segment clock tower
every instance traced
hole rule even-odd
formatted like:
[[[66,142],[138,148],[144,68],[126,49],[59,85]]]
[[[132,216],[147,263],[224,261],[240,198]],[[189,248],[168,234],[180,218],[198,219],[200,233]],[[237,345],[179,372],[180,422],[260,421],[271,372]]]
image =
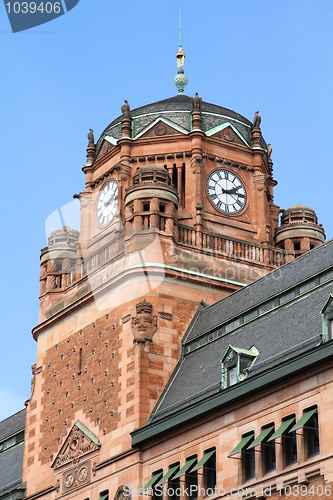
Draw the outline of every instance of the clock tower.
[[[66,226],[52,233],[41,255],[40,319],[32,334],[37,343],[37,359],[33,369],[32,394],[27,403],[27,413],[23,479],[27,484],[27,495],[33,498],[60,498],[76,494],[81,498],[98,498],[103,491],[115,492],[129,481],[140,487],[142,455],[131,447],[130,431],[145,424],[180,355],[180,340],[202,300],[210,304],[256,279],[293,257],[293,250],[290,246],[293,237],[278,229],[279,210],[273,199],[274,180],[270,146],[263,140],[259,112],[252,122],[234,111],[203,101],[197,94],[192,98],[185,95],[184,54],[180,46],[176,84],[179,91],[177,96],[131,110],[126,100],[121,109],[121,115],[108,125],[96,143],[91,129],[88,135],[87,162],[84,167],[85,187],[77,196],[81,205],[81,233]],[[309,222],[304,216],[297,242],[306,235],[307,241],[300,246],[303,252],[324,241],[324,234],[314,215]]]

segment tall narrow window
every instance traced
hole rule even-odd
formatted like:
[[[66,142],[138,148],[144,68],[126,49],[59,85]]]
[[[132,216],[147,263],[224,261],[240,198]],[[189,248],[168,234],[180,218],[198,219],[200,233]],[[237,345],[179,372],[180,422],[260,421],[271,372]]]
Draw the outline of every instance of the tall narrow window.
[[[82,371],[82,348],[80,348],[79,353],[79,361],[78,365],[79,363],[78,370],[78,375],[80,375]]]
[[[205,488],[207,494],[213,494],[213,492],[216,486],[216,454],[215,447],[214,449],[205,451],[205,454],[210,452],[214,450],[215,451],[205,463],[203,469]],[[211,492],[208,490],[212,490]]]
[[[99,498],[99,500],[109,500],[109,490],[104,490],[106,491],[101,492]]]
[[[152,489],[152,499],[155,500],[163,500],[163,484],[157,485],[155,487],[156,481]],[[153,477],[156,476],[160,475],[161,478],[163,475],[163,469],[159,469],[161,470],[158,470],[153,473]]]
[[[231,386],[237,383],[237,367],[235,362],[235,365],[228,368],[227,374],[228,382],[228,386]]]
[[[262,441],[261,450],[263,454],[263,470],[264,474],[268,473],[276,468],[276,463],[275,444],[275,440],[273,440],[269,441],[269,439],[274,433],[274,427],[272,427],[270,431],[267,435]]]
[[[172,182],[177,189],[178,187],[178,178],[176,165],[174,163],[172,170]]]
[[[176,478],[173,477],[180,471],[180,466],[179,462],[177,463],[173,464],[169,467],[169,471],[172,468],[177,466],[177,468],[168,481],[168,496],[169,500],[179,500],[180,498],[180,477]]]
[[[307,454],[308,458],[317,454],[319,454],[319,438],[318,415],[318,411],[315,411],[308,421],[304,427],[304,432],[306,440],[307,446]],[[304,416],[308,412],[318,408],[311,408],[313,409],[308,409],[304,411]]]
[[[189,492],[189,500],[193,500],[193,499],[197,498],[198,490],[198,474],[197,470],[193,472],[191,472],[192,467],[194,466],[196,462],[186,471],[185,476],[185,480],[186,488],[188,488]],[[193,460],[191,459],[197,458],[196,455],[187,458],[186,461]]]
[[[295,416],[290,416],[282,420],[288,420],[293,419],[286,429],[282,435],[282,442],[284,449],[285,465],[287,466],[293,463],[297,462],[297,453],[296,434],[296,430],[290,432],[290,430],[295,424]]]
[[[255,477],[255,450],[256,449],[252,448],[249,449],[250,444],[254,441],[254,432],[252,432],[242,436],[242,439],[246,437],[251,436],[251,438],[246,445],[242,450],[243,470],[244,481],[247,481]]]

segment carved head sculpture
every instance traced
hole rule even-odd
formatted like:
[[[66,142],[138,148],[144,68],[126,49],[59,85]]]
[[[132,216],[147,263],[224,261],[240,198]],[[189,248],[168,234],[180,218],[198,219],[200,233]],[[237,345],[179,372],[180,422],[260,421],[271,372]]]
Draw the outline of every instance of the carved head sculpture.
[[[144,299],[143,302],[136,304],[136,316],[132,318],[132,331],[134,338],[134,342],[139,343],[143,343],[147,341],[151,341],[153,336],[157,329],[157,316],[152,314],[152,304],[148,302]]]

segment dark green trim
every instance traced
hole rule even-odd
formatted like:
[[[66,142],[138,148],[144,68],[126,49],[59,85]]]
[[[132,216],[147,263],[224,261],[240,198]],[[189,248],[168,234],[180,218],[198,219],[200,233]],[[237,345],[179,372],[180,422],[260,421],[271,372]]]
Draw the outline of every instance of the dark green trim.
[[[195,463],[197,459],[195,458],[188,460],[185,464],[176,475],[175,475],[173,479],[176,479],[182,476],[187,470],[191,468],[191,466]]]
[[[191,470],[191,472],[193,472],[201,468],[208,460],[212,455],[216,453],[216,450],[214,449],[204,454],[204,455],[201,459]]]
[[[295,431],[299,429],[304,426],[313,415],[317,412],[317,408],[314,408],[314,409],[306,411],[303,415],[290,430],[290,432]]]
[[[316,365],[321,365],[333,359],[333,342],[330,341],[292,359],[282,363],[263,372],[249,377],[245,380],[231,387],[209,397],[191,406],[168,415],[141,428],[135,430],[131,433],[132,437],[132,446],[139,446],[168,432],[186,424],[192,420],[197,420],[201,417],[228,406],[231,404],[249,397],[253,394],[260,392],[265,388],[276,385],[287,379],[290,384],[290,377],[309,370]]]
[[[228,457],[231,457],[236,454],[242,451],[251,439],[253,439],[254,435],[255,434],[251,434],[244,437],[237,445],[228,455]]]
[[[143,490],[149,489],[151,486],[155,486],[155,484],[159,478],[160,479],[163,475],[163,472],[159,472],[151,478],[148,482],[143,488]]]
[[[249,445],[248,449],[249,449],[253,448],[262,443],[262,442],[270,432],[274,429],[274,425],[272,425],[268,427],[262,430],[262,431],[254,441]]]
[[[272,441],[282,436],[287,429],[291,424],[291,423],[295,421],[295,417],[293,417],[289,419],[284,421],[283,422],[275,432],[268,440],[268,441]]]
[[[175,473],[179,466],[177,465],[169,469],[169,470],[156,484],[156,486],[160,485],[167,481],[171,475]]]
[[[109,493],[107,493],[103,495],[98,499],[101,500],[109,500]]]

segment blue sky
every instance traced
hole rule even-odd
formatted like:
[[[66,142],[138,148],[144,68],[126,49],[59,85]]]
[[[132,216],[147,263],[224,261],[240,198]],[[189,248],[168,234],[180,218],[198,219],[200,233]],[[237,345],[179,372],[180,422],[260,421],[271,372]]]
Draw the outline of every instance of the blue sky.
[[[179,1],[143,1],[80,0],[79,4],[67,14],[45,25],[12,35],[4,6],[0,4],[1,84],[1,158],[2,194],[0,198],[1,221],[2,303],[1,317],[0,420],[21,409],[30,395],[31,366],[36,359],[36,344],[30,332],[38,322],[39,264],[40,249],[46,246],[45,221],[58,208],[72,201],[73,194],[83,190],[85,179],[81,169],[84,163],[88,128],[94,128],[96,140],[107,125],[118,115],[125,98],[133,108],[169,97],[177,93],[172,81],[176,73],[176,52],[178,48]],[[275,190],[275,202],[285,209],[299,202],[315,209],[329,239],[333,236],[333,220],[330,212],[332,184],[332,100],[333,4],[331,0],[206,0],[182,0],[183,46],[186,53],[185,72],[189,80],[186,93],[193,96],[196,91],[205,100],[234,110],[252,120],[255,111],[260,109],[262,133],[273,148],[274,176],[279,183]]]

